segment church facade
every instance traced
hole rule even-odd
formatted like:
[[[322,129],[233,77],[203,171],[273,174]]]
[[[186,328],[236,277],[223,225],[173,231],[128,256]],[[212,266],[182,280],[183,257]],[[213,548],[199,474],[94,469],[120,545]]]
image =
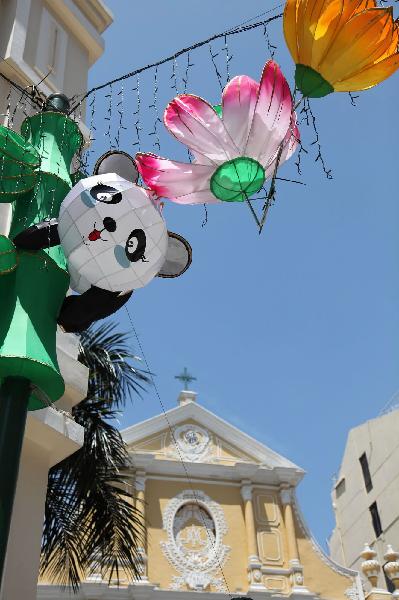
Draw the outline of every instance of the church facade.
[[[327,557],[312,538],[303,520],[295,498],[295,488],[305,474],[302,469],[225,421],[200,405],[194,392],[184,391],[179,396],[178,406],[162,414],[128,428],[121,432],[129,448],[130,460],[129,467],[136,491],[135,500],[142,510],[147,533],[142,549],[143,562],[141,580],[118,588],[110,586],[95,575],[81,587],[80,598],[155,600],[193,600],[199,596],[204,600],[222,600],[239,596],[262,600],[304,597],[331,600],[363,600],[363,590],[357,572],[338,566]],[[51,585],[39,585],[38,599],[57,600],[64,596]]]

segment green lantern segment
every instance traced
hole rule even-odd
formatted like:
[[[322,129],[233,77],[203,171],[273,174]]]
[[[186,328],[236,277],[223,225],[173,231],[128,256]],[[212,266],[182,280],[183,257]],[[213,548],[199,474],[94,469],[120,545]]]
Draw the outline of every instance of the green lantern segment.
[[[316,71],[310,67],[297,63],[295,73],[295,82],[296,86],[304,96],[314,98],[320,98],[334,92],[334,88]]]
[[[216,104],[218,105],[214,105],[213,108],[220,118],[222,118],[223,113],[223,109],[221,104]]]
[[[23,377],[31,382],[32,386],[28,407],[31,411],[45,406],[44,397],[52,403],[64,393],[64,382],[59,370],[56,353],[56,337],[57,317],[69,286],[69,276],[62,247],[58,245],[34,252],[15,248],[12,242],[16,235],[35,224],[58,217],[59,209],[62,201],[72,186],[69,171],[71,160],[83,141],[77,123],[64,114],[50,111],[40,113],[26,119],[22,125],[20,135],[0,125],[0,202],[13,202],[13,212],[9,238],[0,236],[0,384],[8,377]]]
[[[243,156],[226,162],[219,166],[212,176],[210,184],[211,190],[215,197],[223,201],[234,202],[247,200],[261,189],[265,180],[265,171],[261,164],[255,160],[251,158]]]

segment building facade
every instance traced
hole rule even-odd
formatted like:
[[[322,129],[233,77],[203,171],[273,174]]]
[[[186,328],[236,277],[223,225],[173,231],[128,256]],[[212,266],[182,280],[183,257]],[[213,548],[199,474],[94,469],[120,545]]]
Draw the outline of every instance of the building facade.
[[[385,562],[384,556],[388,543],[397,549],[399,544],[399,409],[396,408],[351,430],[348,436],[343,458],[332,494],[336,525],[330,539],[330,552],[333,559],[350,568],[358,569],[362,559],[360,555],[362,546],[367,542],[373,548],[381,565]],[[385,587],[384,575],[381,571],[380,584]]]
[[[129,473],[136,490],[135,500],[142,510],[147,534],[142,550],[143,559],[141,580],[136,582],[123,581],[120,589],[109,585],[96,573],[83,585],[77,598],[164,600],[192,600],[200,595],[203,600],[224,600],[232,596],[241,596],[259,600],[303,597],[336,600],[364,598],[358,573],[334,564],[321,550],[308,531],[295,498],[295,488],[304,475],[304,471],[290,461],[231,425],[199,404],[195,392],[183,391],[179,397],[178,406],[162,414],[128,428],[122,432],[130,453]],[[38,588],[38,600],[58,600],[69,596],[44,581]]]
[[[55,92],[62,92],[70,96],[86,92],[89,67],[102,55],[104,44],[101,34],[112,22],[113,16],[101,0],[0,0],[0,73],[24,89],[32,90],[34,85],[45,97]],[[57,352],[59,365],[66,385],[65,394],[54,407],[36,411],[28,415],[10,531],[5,568],[0,595],[2,600],[36,600],[36,595],[48,470],[52,466],[81,447],[83,440],[83,429],[70,418],[71,408],[85,397],[87,385],[87,369],[77,361],[78,341],[75,336],[58,332],[57,337]],[[0,75],[0,123],[18,131],[24,117],[38,110],[26,97]],[[0,234],[8,235],[11,205],[0,202]],[[81,115],[77,115],[83,133],[87,140],[88,131],[83,124],[84,106]]]
[[[0,0],[0,73],[22,88],[32,91],[34,85],[45,97],[56,92],[63,92],[70,98],[86,92],[89,69],[104,51],[104,42],[101,35],[113,20],[113,16],[102,0]],[[24,117],[37,111],[37,106],[32,105],[29,99],[0,76],[0,122],[18,131]],[[9,205],[0,203],[0,234],[8,232],[11,209]],[[81,114],[77,114],[84,136],[88,141],[88,129],[83,125],[85,108],[83,103]]]

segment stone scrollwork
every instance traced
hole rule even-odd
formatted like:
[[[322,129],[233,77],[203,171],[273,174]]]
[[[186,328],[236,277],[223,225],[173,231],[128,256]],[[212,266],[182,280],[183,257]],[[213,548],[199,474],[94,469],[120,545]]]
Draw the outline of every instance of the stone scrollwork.
[[[198,462],[204,459],[209,453],[211,445],[211,439],[208,431],[196,424],[187,423],[174,428],[174,442],[176,447],[172,449],[172,453],[189,462]]]
[[[224,585],[223,578],[218,576],[220,569],[226,561],[230,548],[223,543],[223,538],[227,531],[227,527],[223,511],[219,504],[214,501],[200,490],[185,490],[169,502],[165,509],[163,516],[163,527],[167,534],[167,541],[161,543],[162,550],[169,562],[180,575],[172,578],[171,589],[177,590],[186,585],[190,589],[201,591],[213,586],[218,590],[222,590]]]

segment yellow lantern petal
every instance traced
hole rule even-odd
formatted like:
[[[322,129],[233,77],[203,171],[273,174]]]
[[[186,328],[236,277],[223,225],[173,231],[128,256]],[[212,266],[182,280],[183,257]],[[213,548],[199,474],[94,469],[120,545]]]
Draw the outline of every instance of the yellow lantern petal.
[[[381,55],[379,60],[382,60],[388,57],[393,55],[398,51],[399,45],[399,25],[397,21],[396,22],[395,20],[393,29],[391,34],[391,38],[387,47],[386,51]]]
[[[354,2],[345,0],[327,0],[325,9],[320,16],[317,22],[313,27],[313,36],[314,38],[312,52],[312,67],[317,70],[329,50],[335,42],[336,38],[344,24],[355,14],[364,10],[369,6],[375,6],[374,0],[359,0]]]
[[[368,70],[398,53],[399,32],[398,25],[393,20],[392,9],[377,7],[376,0],[287,0],[284,15],[284,32],[288,47],[297,66],[295,78],[297,85],[302,92],[310,97],[321,97],[338,89],[335,84],[339,84],[340,91],[344,81],[355,81],[358,73]],[[372,70],[370,75],[372,82],[379,72],[384,80],[387,76],[383,68]],[[390,74],[395,68],[396,60],[389,62],[387,68]],[[376,85],[377,81],[368,86]]]
[[[393,28],[393,17],[387,9],[373,8],[354,15],[341,29],[337,35],[333,45],[319,66],[320,73],[334,86],[334,82],[348,77],[378,61],[386,51],[390,44]]]
[[[297,45],[297,34],[296,29],[297,19],[296,17],[298,0],[287,0],[284,12],[283,26],[285,39],[289,50],[293,59],[295,63],[299,63],[299,59]]]
[[[348,92],[354,92],[368,89],[376,85],[390,77],[399,67],[399,54],[395,54],[369,67],[347,79],[335,83],[334,86],[335,91]]]
[[[317,8],[318,4],[322,4],[323,0],[299,0],[297,7],[297,22],[296,27],[297,35],[298,57],[300,64],[310,64],[311,58],[311,53],[312,41],[307,31],[308,13]]]
[[[307,43],[311,50],[311,55],[310,59],[312,66],[318,64],[319,58],[323,55],[325,48],[329,45],[334,34],[343,12],[344,6],[343,0],[324,0],[324,2],[320,2],[315,6],[313,11],[308,13],[307,17],[307,21],[304,25],[304,30],[306,31]]]
[[[354,13],[362,11],[366,8],[375,6],[375,0],[288,0],[284,13],[284,30],[287,44],[295,62],[316,68],[340,28]]]

